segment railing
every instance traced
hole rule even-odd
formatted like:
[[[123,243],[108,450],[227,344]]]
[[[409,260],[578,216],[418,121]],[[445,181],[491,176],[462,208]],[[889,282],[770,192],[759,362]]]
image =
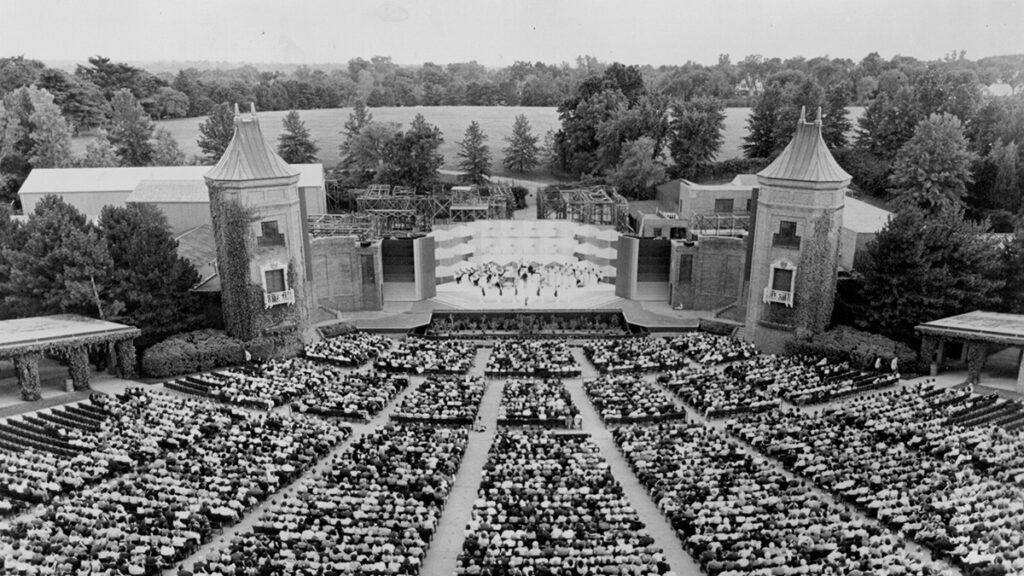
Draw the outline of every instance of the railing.
[[[763,294],[763,302],[768,303],[776,303],[783,304],[789,307],[793,307],[793,292],[778,290],[774,290],[769,287],[765,287]]]
[[[277,305],[286,304],[294,304],[295,300],[294,289],[289,289],[279,292],[264,292],[264,300],[265,308],[270,308]]]
[[[278,246],[285,246],[285,241],[284,234],[278,233],[279,234],[267,235],[257,237],[257,244],[259,247]]]
[[[691,228],[694,232],[705,235],[732,235],[749,230],[750,220],[750,214],[745,212],[729,213],[698,213],[693,213]]]
[[[779,234],[777,233],[772,235],[772,246],[777,247],[793,249],[799,249],[801,244],[801,237]]]

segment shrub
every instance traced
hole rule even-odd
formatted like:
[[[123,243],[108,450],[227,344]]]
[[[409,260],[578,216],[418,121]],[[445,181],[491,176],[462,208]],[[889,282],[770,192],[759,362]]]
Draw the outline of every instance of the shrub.
[[[511,190],[515,198],[516,210],[520,210],[527,207],[526,199],[528,194],[528,190],[522,186],[512,186]]]
[[[357,331],[353,324],[345,322],[337,322],[323,326],[322,326],[317,329],[321,337],[325,339],[331,338],[351,333]]]
[[[299,355],[304,349],[304,345],[300,336],[293,332],[269,335],[263,335],[245,343],[245,348],[249,353],[253,361],[262,362],[274,359],[290,358]]]
[[[149,377],[163,378],[196,372],[206,371],[221,367],[245,363],[245,351],[242,342],[220,331],[205,329],[174,335],[152,346],[144,352],[142,360],[142,374]]]
[[[852,366],[862,368],[871,368],[876,358],[881,357],[886,369],[894,356],[898,358],[900,370],[908,373],[916,364],[917,353],[906,344],[880,335],[859,330],[846,326],[838,327],[805,339],[795,339],[787,342],[785,350],[788,355],[806,355],[818,358],[823,357],[828,358],[830,362],[841,362],[848,361]]]

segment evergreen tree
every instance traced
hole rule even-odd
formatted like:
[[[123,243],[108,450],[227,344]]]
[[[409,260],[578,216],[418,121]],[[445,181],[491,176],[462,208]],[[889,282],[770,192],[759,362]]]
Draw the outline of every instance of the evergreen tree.
[[[540,151],[537,144],[538,138],[532,134],[530,123],[524,114],[518,114],[515,119],[511,137],[504,139],[510,144],[503,151],[503,166],[508,170],[515,173],[524,173],[533,170],[538,164]]]
[[[94,139],[87,145],[84,157],[78,162],[79,166],[92,168],[101,167],[116,167],[120,165],[119,159],[109,139],[105,130],[100,130]]]
[[[991,149],[985,161],[994,168],[995,173],[991,188],[988,194],[990,203],[993,207],[1015,213],[1022,208],[1018,160],[1020,155],[1018,145],[1013,142],[1005,145],[999,140]]]
[[[344,125],[341,133],[343,137],[343,141],[339,147],[341,158],[340,166],[344,168],[352,168],[356,166],[356,160],[354,151],[356,144],[356,140],[360,134],[373,120],[372,115],[367,108],[362,100],[358,100]]]
[[[316,162],[318,149],[317,145],[311,139],[309,133],[297,110],[291,110],[284,118],[282,123],[284,130],[279,138],[278,153],[285,161],[291,164],[303,164]]]
[[[230,105],[225,102],[214,106],[207,118],[199,127],[199,137],[197,141],[199,147],[202,151],[204,161],[208,164],[216,164],[233,138],[234,132],[234,114]]]
[[[850,89],[844,82],[831,87],[825,90],[823,109],[822,138],[830,149],[845,148],[848,143],[848,135],[853,127],[850,120],[848,107],[851,101]]]
[[[893,158],[902,146],[913,136],[916,127],[922,117],[911,87],[900,87],[892,97],[886,92],[881,92],[868,106],[858,120],[857,145],[880,158]]]
[[[487,137],[476,121],[472,121],[465,131],[464,138],[459,144],[457,155],[460,159],[458,163],[458,168],[465,173],[463,177],[466,181],[480,185],[490,175],[491,165],[491,153],[489,147],[486,143]]]
[[[154,132],[153,149],[154,149],[153,162],[153,166],[180,166],[185,164],[185,156],[170,131],[162,127],[158,127]]]
[[[909,208],[895,214],[886,226],[868,245],[858,267],[863,280],[862,298],[864,303],[857,312],[858,325],[864,329],[912,344],[917,339],[913,328],[918,324],[978,309],[992,309],[999,304],[1000,290],[1003,286],[999,268],[999,251],[982,233],[986,231],[982,226],[966,222],[960,210],[947,210],[931,215],[915,208]]]
[[[654,139],[647,137],[642,137],[634,141],[627,143],[623,152],[621,160],[609,177],[612,184],[616,186],[621,193],[629,198],[636,199],[648,198],[653,187],[665,180],[665,170],[663,166],[653,159],[655,144]]]
[[[358,131],[348,143],[348,156],[343,161],[343,166],[350,169],[366,172],[376,172],[384,168],[389,148],[395,140],[402,137],[401,127],[398,123],[371,122]]]
[[[747,121],[747,135],[743,137],[744,142],[741,147],[746,158],[768,158],[774,155],[777,147],[775,127],[777,123],[780,110],[783,105],[783,92],[781,86],[773,84],[767,87],[756,100]]]
[[[88,224],[83,214],[57,196],[49,195],[40,200],[21,232],[23,242],[16,248],[4,248],[2,254],[9,267],[9,274],[0,288],[0,293],[4,294],[4,304],[18,311],[20,316],[32,316],[60,313],[78,313],[102,317],[116,314],[118,306],[106,298],[106,283],[111,273],[111,261],[104,241],[93,227]]]
[[[106,280],[108,297],[124,306],[117,319],[138,327],[148,333],[173,333],[189,329],[197,320],[198,302],[191,290],[201,279],[192,264],[178,255],[177,245],[164,216],[156,207],[144,204],[129,204],[125,207],[105,206],[99,218],[99,230],[107,247],[112,266],[110,275]]]
[[[146,166],[152,163],[154,150],[150,141],[153,135],[154,125],[150,118],[144,111],[130,91],[126,89],[120,89],[115,92],[111,101],[112,115],[110,123],[109,137],[123,166]]]
[[[931,214],[948,208],[958,208],[962,206],[967,184],[972,182],[971,165],[975,157],[968,149],[961,122],[955,115],[945,113],[941,115],[934,114],[919,123],[912,138],[904,144],[897,155],[890,180],[898,203],[915,206]]]
[[[678,100],[672,104],[669,128],[669,149],[673,160],[679,168],[681,177],[693,179],[701,167],[713,161],[724,141],[723,131],[725,118],[724,103],[718,99],[700,97],[688,102]]]

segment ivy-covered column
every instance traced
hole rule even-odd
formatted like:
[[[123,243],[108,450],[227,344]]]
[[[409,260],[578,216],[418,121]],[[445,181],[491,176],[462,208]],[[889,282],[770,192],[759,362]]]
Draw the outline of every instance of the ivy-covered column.
[[[919,370],[921,373],[928,372],[930,376],[936,376],[941,367],[937,363],[935,357],[937,345],[937,340],[935,336],[927,335],[923,335],[919,355]]]
[[[133,340],[127,339],[116,343],[116,347],[117,373],[120,378],[131,378],[135,376],[136,358],[136,353]]]
[[[966,344],[967,348],[967,360],[968,374],[967,383],[976,384],[980,381],[980,375],[987,359],[988,352],[988,348],[986,344],[978,342],[970,342]]]
[[[39,374],[38,365],[40,355],[36,353],[28,353],[14,358],[14,364],[19,383],[21,387],[22,399],[26,401],[36,401],[41,399]]]
[[[69,373],[75,390],[77,391],[90,389],[89,380],[89,373],[90,369],[89,362],[88,351],[85,346],[78,346],[67,351],[67,356],[69,367]]]

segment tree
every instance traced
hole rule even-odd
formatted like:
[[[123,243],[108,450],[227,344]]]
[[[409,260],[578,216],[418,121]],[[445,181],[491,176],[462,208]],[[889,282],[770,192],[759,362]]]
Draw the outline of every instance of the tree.
[[[50,195],[41,199],[22,230],[23,240],[18,248],[4,248],[2,253],[9,266],[9,276],[0,288],[5,304],[17,310],[21,316],[33,316],[58,313],[77,313],[103,317],[117,313],[118,306],[106,298],[106,283],[111,271],[111,261],[104,241],[93,227],[88,224],[83,214],[57,196]]]
[[[382,170],[388,158],[387,154],[394,140],[401,138],[402,134],[401,126],[396,123],[388,123],[371,121],[366,125],[353,137],[348,146],[348,156],[343,159],[343,166],[349,169],[367,172],[376,172]]]
[[[341,158],[340,165],[344,168],[351,168],[356,166],[356,161],[354,149],[356,140],[364,129],[373,122],[372,114],[368,110],[365,104],[362,100],[358,100],[344,125],[341,133],[343,137],[343,141],[339,147]]]
[[[284,132],[279,136],[278,152],[282,159],[291,164],[303,164],[316,162],[317,158],[318,146],[311,140],[309,132],[296,110],[291,110],[283,119]]]
[[[967,184],[972,182],[970,167],[975,155],[969,151],[960,120],[952,114],[944,113],[940,115],[935,114],[919,123],[913,136],[898,152],[890,180],[897,201],[902,204],[916,206],[931,214],[948,208],[962,206]]]
[[[1016,231],[1011,239],[1007,241],[1003,249],[1000,267],[1004,272],[1004,283],[1000,298],[1002,303],[1000,310],[1016,314],[1024,314],[1024,221],[1018,219]]]
[[[29,118],[32,128],[30,135],[32,142],[32,152],[29,161],[34,168],[57,168],[69,166],[74,162],[71,150],[71,131],[58,106],[54,104],[52,95],[44,90],[36,90],[32,96],[33,110]]]
[[[984,227],[964,221],[962,210],[947,210],[931,215],[912,207],[896,213],[887,225],[868,245],[858,266],[863,281],[862,296],[863,303],[857,310],[858,324],[861,328],[909,343],[916,341],[914,327],[921,323],[978,309],[992,309],[997,305],[1003,282],[1000,278],[998,249],[983,235]]]
[[[459,148],[457,155],[460,159],[457,167],[466,174],[462,177],[467,181],[476,184],[482,184],[491,173],[491,153],[489,147],[486,143],[487,137],[476,121],[471,121],[465,132],[463,140],[459,142]]]
[[[177,254],[177,245],[164,216],[156,207],[144,204],[129,204],[125,207],[106,206],[102,209],[98,224],[100,234],[107,248],[112,266],[106,282],[108,298],[124,306],[117,319],[140,328],[145,332],[170,333],[187,330],[195,323],[198,310],[198,302],[191,290],[201,279],[192,264]]]
[[[154,153],[153,147],[150,141],[153,135],[154,126],[152,121],[142,108],[129,90],[121,89],[115,92],[111,102],[112,114],[109,131],[109,136],[123,166],[145,166],[151,164]]]
[[[86,146],[85,155],[77,161],[80,167],[94,168],[105,167],[115,167],[120,165],[119,159],[104,130],[100,130],[96,137]]]
[[[389,140],[385,147],[385,162],[378,174],[378,181],[404,185],[417,189],[429,187],[436,179],[438,170],[444,164],[444,156],[438,151],[443,141],[442,132],[435,126],[427,122],[421,114],[416,114],[408,130]]]
[[[724,141],[723,133],[725,118],[724,103],[718,99],[701,97],[687,102],[677,101],[672,104],[669,125],[669,149],[673,160],[681,169],[680,174],[685,178],[694,178],[701,167],[713,161]]]
[[[196,141],[204,156],[204,160],[209,164],[216,164],[233,138],[234,132],[234,114],[230,105],[225,102],[214,106],[207,118],[199,127],[199,137]]]
[[[621,160],[610,176],[610,181],[617,187],[620,192],[630,198],[639,199],[647,197],[650,190],[665,179],[665,167],[653,159],[655,144],[653,139],[645,136],[626,144]]]
[[[775,128],[780,109],[783,105],[783,91],[781,86],[774,84],[764,89],[762,93],[757,98],[747,120],[747,134],[742,145],[745,158],[769,158],[776,152],[777,146]]]
[[[872,101],[858,120],[857,141],[858,148],[866,149],[879,158],[893,158],[902,146],[913,136],[916,126],[923,117],[921,113],[912,89],[908,87],[900,87],[892,96],[887,92],[882,92]]]
[[[537,145],[538,139],[532,132],[529,121],[524,114],[518,114],[515,119],[511,137],[505,138],[509,145],[503,149],[503,166],[508,170],[515,173],[524,173],[533,170],[539,163],[540,150]]]
[[[185,94],[173,88],[165,86],[158,89],[153,98],[155,111],[158,118],[182,118],[187,116],[189,109],[189,97]]]
[[[152,145],[154,150],[152,162],[154,166],[180,166],[185,164],[185,155],[171,133],[166,129],[162,127],[158,127],[154,132],[154,137]]]

